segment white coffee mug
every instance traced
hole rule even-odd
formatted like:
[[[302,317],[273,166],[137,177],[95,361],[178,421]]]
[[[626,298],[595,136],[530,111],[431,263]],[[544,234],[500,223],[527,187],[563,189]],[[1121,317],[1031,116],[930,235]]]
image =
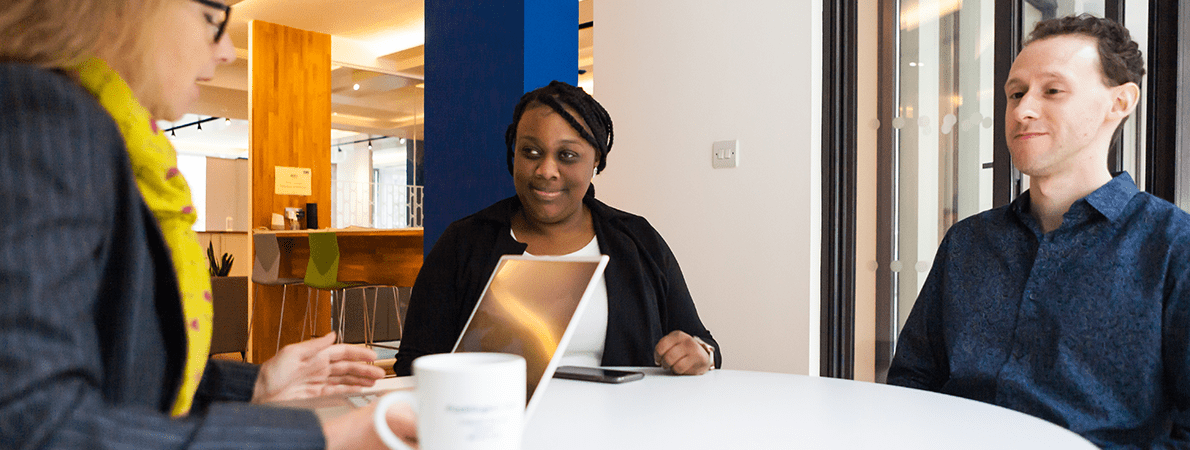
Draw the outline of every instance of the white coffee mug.
[[[380,398],[374,413],[374,425],[383,442],[392,450],[403,450],[411,448],[392,432],[386,420],[386,411],[396,403],[405,403],[411,406],[418,415],[418,440],[421,450],[457,449],[480,450],[516,450],[521,446],[526,395],[525,361],[521,356],[501,353],[453,353],[423,356],[413,361],[413,370],[418,387],[413,391],[397,391]]]

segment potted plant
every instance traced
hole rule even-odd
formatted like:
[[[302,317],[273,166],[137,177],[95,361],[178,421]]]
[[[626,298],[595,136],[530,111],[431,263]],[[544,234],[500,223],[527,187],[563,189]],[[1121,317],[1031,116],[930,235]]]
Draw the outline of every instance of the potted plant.
[[[209,265],[209,274],[213,277],[226,277],[230,272],[231,267],[234,262],[234,256],[228,253],[223,253],[222,257],[218,260],[216,260],[213,248],[213,244],[208,245],[207,253]]]
[[[239,352],[241,360],[245,360],[248,334],[248,325],[247,276],[228,276],[234,261],[234,255],[224,253],[217,260],[212,244],[208,246],[207,253],[211,278],[211,292],[214,311],[212,341],[210,350],[212,354]]]

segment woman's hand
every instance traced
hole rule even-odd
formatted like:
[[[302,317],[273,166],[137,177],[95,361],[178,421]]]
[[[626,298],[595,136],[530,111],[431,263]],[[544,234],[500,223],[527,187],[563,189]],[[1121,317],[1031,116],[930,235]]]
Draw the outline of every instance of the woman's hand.
[[[322,337],[285,346],[277,354],[262,365],[254,390],[252,402],[256,403],[300,399],[324,395],[353,392],[372,386],[375,381],[384,377],[384,370],[371,364],[376,357],[375,351],[361,347],[344,344],[334,344],[335,336],[333,332]]]
[[[326,438],[328,450],[348,449],[355,450],[387,450],[388,448],[381,440],[374,427],[373,414],[378,401],[373,401],[368,405],[354,409],[348,413],[323,423],[323,430]],[[416,420],[412,410],[406,405],[396,404],[386,412],[386,420],[393,433],[414,448],[418,448]]]
[[[693,337],[683,331],[673,331],[659,341],[655,348],[655,362],[679,375],[700,375],[706,373],[713,365],[712,355]]]

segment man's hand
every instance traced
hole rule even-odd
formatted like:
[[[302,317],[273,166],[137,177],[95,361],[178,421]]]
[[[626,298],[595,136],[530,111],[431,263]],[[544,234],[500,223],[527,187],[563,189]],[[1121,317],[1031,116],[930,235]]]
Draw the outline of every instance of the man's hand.
[[[336,335],[332,332],[323,337],[285,346],[277,354],[262,365],[255,387],[252,402],[257,403],[301,399],[324,395],[354,392],[373,385],[375,381],[384,377],[384,370],[370,364],[377,356],[372,350],[357,346],[334,343]]]
[[[712,355],[697,342],[695,338],[682,331],[673,331],[659,341],[655,348],[655,361],[662,367],[680,375],[700,375],[706,373],[713,365]]]

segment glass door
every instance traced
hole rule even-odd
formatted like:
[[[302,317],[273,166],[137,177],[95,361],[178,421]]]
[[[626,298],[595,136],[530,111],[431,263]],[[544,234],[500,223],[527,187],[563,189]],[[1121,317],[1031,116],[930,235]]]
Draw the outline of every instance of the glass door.
[[[996,22],[1003,12],[993,0],[881,0],[880,61],[877,114],[877,157],[876,342],[876,379],[883,382],[897,337],[930,270],[937,247],[950,226],[960,220],[994,206],[996,157],[1008,158],[1006,150],[996,152],[996,133],[1002,133],[1003,111],[995,109],[998,98],[1003,96],[1002,81],[997,81],[997,68],[1016,55],[997,54],[997,40],[1011,36],[1005,30],[1019,29],[1024,36],[1038,20],[1086,12],[1102,17],[1108,8],[1103,1],[1018,0],[1010,16],[1019,26]],[[1138,154],[1141,120],[1134,120],[1125,136],[1117,167],[1135,173],[1144,157]],[[1028,188],[1028,181],[1012,168],[1013,197]],[[1012,36],[1018,49],[1020,36]],[[1145,34],[1142,27],[1133,38]]]

